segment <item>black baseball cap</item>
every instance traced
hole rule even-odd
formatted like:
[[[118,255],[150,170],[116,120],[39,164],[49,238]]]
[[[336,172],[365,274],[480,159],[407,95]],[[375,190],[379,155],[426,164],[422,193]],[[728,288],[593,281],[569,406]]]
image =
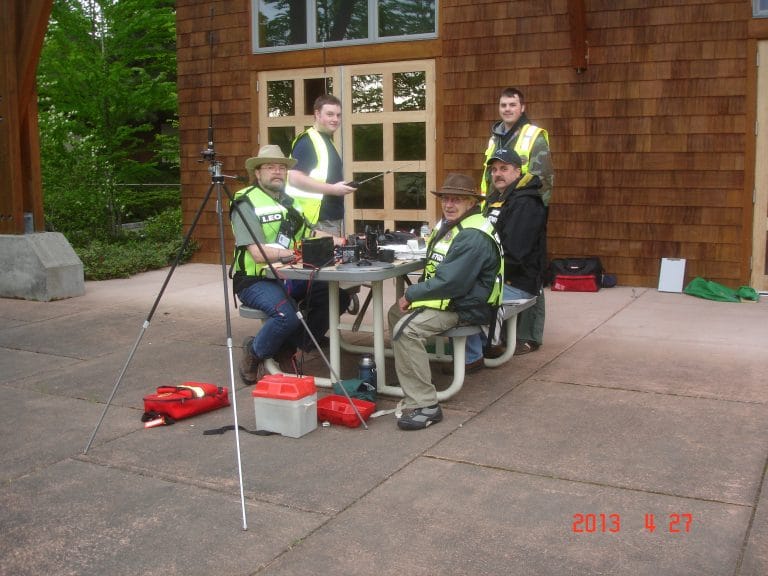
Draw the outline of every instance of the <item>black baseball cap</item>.
[[[519,155],[514,150],[506,148],[498,148],[488,160],[487,159],[486,165],[490,165],[493,161],[498,160],[507,164],[513,164],[518,167],[522,167],[522,161]]]

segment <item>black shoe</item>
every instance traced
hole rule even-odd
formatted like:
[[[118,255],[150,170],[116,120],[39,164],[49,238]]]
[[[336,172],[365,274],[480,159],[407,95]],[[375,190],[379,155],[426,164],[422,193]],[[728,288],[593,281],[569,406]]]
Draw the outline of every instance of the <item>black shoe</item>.
[[[465,364],[465,375],[472,374],[478,372],[484,368],[484,358],[482,357],[477,360],[471,363]],[[451,375],[455,372],[454,371],[453,364],[445,364],[441,369],[442,374]]]
[[[259,378],[259,369],[263,361],[252,352],[252,347],[253,337],[247,337],[243,343],[243,352],[239,366],[239,374],[243,382],[247,385],[254,385]]]
[[[502,343],[497,345],[492,345],[487,348],[484,352],[484,357],[491,359],[495,359],[503,356],[506,351],[506,347]]]
[[[330,338],[324,335],[319,337],[315,337],[321,349],[325,352],[329,351],[330,343]],[[316,350],[314,343],[311,339],[307,337],[304,343],[301,347],[304,352],[312,352]]]
[[[426,428],[432,424],[440,422],[443,418],[442,411],[438,403],[430,407],[408,410],[404,411],[402,416],[398,419],[397,424],[400,429],[405,430],[418,430]]]
[[[298,372],[295,360],[295,355],[297,350],[294,345],[286,344],[274,355],[274,359],[278,364],[281,371],[285,374],[294,374]]]
[[[514,355],[523,355],[538,350],[541,345],[533,341],[528,341],[518,340],[516,346],[515,350]]]

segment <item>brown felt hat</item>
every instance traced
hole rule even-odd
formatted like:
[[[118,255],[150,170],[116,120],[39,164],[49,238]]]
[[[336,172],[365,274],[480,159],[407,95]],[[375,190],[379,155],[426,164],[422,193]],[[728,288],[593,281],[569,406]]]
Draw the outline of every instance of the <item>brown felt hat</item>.
[[[261,147],[257,156],[246,159],[245,166],[249,176],[252,180],[255,170],[263,164],[269,163],[276,164],[285,164],[289,170],[296,164],[296,160],[292,158],[286,158],[279,145],[269,144]]]
[[[449,173],[440,189],[436,191],[431,192],[437,196],[444,195],[462,195],[482,198],[482,196],[476,188],[475,183],[471,177],[461,174],[453,173]]]

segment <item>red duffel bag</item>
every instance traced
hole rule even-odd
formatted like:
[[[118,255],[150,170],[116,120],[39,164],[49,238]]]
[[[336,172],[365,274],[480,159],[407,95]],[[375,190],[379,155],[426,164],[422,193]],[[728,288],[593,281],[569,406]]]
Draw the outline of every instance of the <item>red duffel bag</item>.
[[[155,393],[144,396],[144,413],[141,420],[146,422],[162,418],[165,424],[172,424],[174,421],[230,405],[227,388],[208,383],[194,382],[186,382],[177,386],[160,386]]]

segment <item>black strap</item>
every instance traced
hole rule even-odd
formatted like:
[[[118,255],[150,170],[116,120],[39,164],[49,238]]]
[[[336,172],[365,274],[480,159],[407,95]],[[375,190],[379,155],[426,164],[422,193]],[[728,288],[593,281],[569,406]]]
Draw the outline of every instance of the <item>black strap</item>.
[[[202,435],[221,435],[230,430],[234,430],[236,426],[232,425],[228,425],[220,428],[214,429],[205,430]],[[269,431],[261,430],[249,430],[243,426],[239,424],[238,429],[247,433],[255,435],[259,435],[264,436],[278,434],[278,433]]]
[[[165,425],[172,425],[177,421],[169,415],[159,413],[155,411],[150,411],[142,413],[141,421],[145,423],[162,417],[164,420]]]
[[[407,326],[415,317],[427,308],[422,306],[415,309],[396,326],[396,332],[393,334],[392,339],[393,341],[398,340],[403,331]]]

